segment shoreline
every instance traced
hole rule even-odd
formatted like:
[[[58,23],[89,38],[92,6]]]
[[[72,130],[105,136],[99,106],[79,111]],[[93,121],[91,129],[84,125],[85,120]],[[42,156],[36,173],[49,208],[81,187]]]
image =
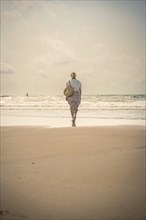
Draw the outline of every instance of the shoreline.
[[[58,117],[53,117],[55,118],[49,117],[34,117],[36,116],[32,117],[25,116],[27,117],[21,116],[6,116],[2,115],[1,118],[1,126],[45,126],[54,128],[57,127],[71,127],[71,117],[69,116],[64,118]],[[118,126],[122,125],[128,126],[132,125],[133,127],[134,125],[136,126],[138,125],[145,126],[145,120],[139,119],[136,120],[132,119],[110,119],[90,118],[81,118],[80,116],[78,117],[77,118],[76,123],[77,127],[98,126]]]
[[[93,125],[85,125],[73,127],[71,125],[69,126],[62,126],[62,127],[60,126],[56,127],[44,125],[29,125],[25,124],[27,125],[0,125],[1,130],[2,129],[5,128],[9,128],[13,129],[18,128],[23,128],[23,127],[27,129],[28,128],[32,128],[36,129],[34,128],[51,129],[86,129],[90,128],[88,129],[97,128],[110,128],[114,127],[113,128],[117,127],[122,128],[132,128],[130,129],[134,128],[136,129],[141,128],[145,130],[146,129],[146,125],[142,124],[115,124],[111,125],[113,124]]]
[[[1,126],[1,201],[0,216],[2,220],[39,219],[53,220],[90,219],[99,220],[103,219],[107,220],[112,219],[123,219],[130,220],[145,219],[145,161],[145,133],[144,126],[122,126],[88,126],[72,128],[65,127],[63,128],[49,128],[45,126]]]

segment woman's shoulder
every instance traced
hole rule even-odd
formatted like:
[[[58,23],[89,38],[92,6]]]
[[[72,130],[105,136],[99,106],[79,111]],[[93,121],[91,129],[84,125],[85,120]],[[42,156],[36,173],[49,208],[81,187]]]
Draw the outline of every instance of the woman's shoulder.
[[[78,79],[71,79],[75,82],[81,83]]]
[[[78,84],[82,84],[81,83],[78,79],[77,82]]]

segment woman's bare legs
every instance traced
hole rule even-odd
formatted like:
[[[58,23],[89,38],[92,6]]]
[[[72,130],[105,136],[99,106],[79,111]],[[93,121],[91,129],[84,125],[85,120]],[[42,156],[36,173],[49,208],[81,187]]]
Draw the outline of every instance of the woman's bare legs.
[[[75,111],[71,110],[72,122],[72,126],[75,127],[76,126],[75,122],[77,114],[77,110]]]

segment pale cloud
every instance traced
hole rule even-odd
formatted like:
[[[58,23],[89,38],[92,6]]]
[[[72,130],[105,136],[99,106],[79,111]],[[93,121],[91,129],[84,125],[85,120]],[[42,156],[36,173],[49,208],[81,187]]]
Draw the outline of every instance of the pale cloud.
[[[5,63],[1,63],[0,72],[2,74],[11,74],[15,73],[15,69],[9,64]]]
[[[102,43],[98,43],[95,48],[96,48],[95,57],[90,60],[93,66],[97,66],[99,70],[101,67],[104,71],[108,70],[111,74],[113,70],[114,71],[121,72],[123,76],[124,75],[127,74],[127,76],[129,75],[134,76],[132,75],[136,72],[134,71],[138,71],[137,74],[142,73],[143,75],[144,71],[145,61],[143,56],[139,54],[127,54],[126,52],[121,54],[122,53],[118,53],[118,54],[113,52],[112,47],[109,46]]]
[[[1,51],[3,60],[1,71],[4,83],[3,88],[10,88],[15,92],[15,82],[17,85],[17,89],[24,90],[28,87],[32,92],[40,93],[41,90],[52,93],[56,91],[59,95],[59,90],[69,76],[69,73],[73,71],[77,72],[78,77],[82,80],[85,93],[114,93],[116,89],[118,93],[140,92],[144,91],[144,77],[145,73],[144,46],[143,35],[144,31],[143,10],[141,1],[137,2],[129,1],[128,6],[126,2],[104,1],[42,1],[2,1],[2,14],[1,12],[2,24],[1,33],[2,39],[1,43],[3,47]],[[123,13],[126,7],[126,14]],[[57,83],[57,89],[55,86]]]
[[[5,22],[12,23],[16,22],[20,22],[21,19],[24,19],[24,16],[27,12],[27,15],[32,14],[33,11],[35,11],[34,9],[35,3],[34,5],[33,1],[8,1],[4,2],[6,3],[2,2],[2,21]]]
[[[58,13],[60,13],[60,11],[64,11],[65,10],[65,6],[64,6],[63,2],[59,1],[46,1],[46,4],[44,8],[47,14],[52,18],[56,19],[58,17]]]
[[[103,43],[97,43],[95,46],[95,48],[96,50],[101,52],[108,51],[109,51],[110,47],[110,46]]]
[[[57,15],[61,8],[62,11],[63,9],[63,5],[61,2],[55,1],[49,1],[27,0],[17,1],[19,0],[14,0],[3,2],[2,3],[2,18],[9,22],[16,21],[16,22],[20,22],[20,20],[25,21],[25,19],[33,18],[34,17],[35,19],[38,15],[39,14],[45,14],[50,17],[55,19],[57,16]]]
[[[58,53],[54,51],[53,53],[47,53],[37,57],[35,57],[34,64],[37,68],[47,70],[47,68],[52,67],[65,65],[69,64],[72,60],[72,58],[68,55],[62,52]]]
[[[42,53],[39,55],[32,58],[32,65],[33,65],[35,70],[40,73],[43,77],[45,76],[45,72],[47,72],[51,69],[49,68],[67,68],[68,65],[72,65],[76,63],[80,63],[80,58],[73,53],[64,43],[61,39],[53,37],[47,36],[43,36],[39,38],[38,39],[38,44],[40,44],[42,48]],[[45,53],[44,51],[45,49]]]
[[[143,57],[143,56],[137,54],[137,55],[120,54],[120,52],[118,55],[114,54],[111,47],[102,43],[97,43],[96,48],[95,57],[91,57],[88,61],[86,59],[83,66],[85,66],[84,67],[80,69],[80,74],[82,78],[83,82],[85,86],[88,91],[94,91],[94,93],[103,93],[103,88],[106,92],[104,93],[110,93],[108,92],[113,91],[113,93],[120,93],[120,91],[125,94],[125,91],[132,91],[129,93],[134,93],[135,90],[136,92],[136,88],[140,91],[144,91],[145,85],[145,61]]]
[[[58,38],[53,36],[52,38],[50,35],[42,35],[44,36],[40,36],[38,39],[38,43],[42,45],[42,46],[47,48],[48,49],[57,50],[55,51],[60,51],[65,50],[65,48],[64,44],[62,40]]]
[[[35,1],[22,1],[20,2],[16,0],[12,1],[11,0],[11,4],[13,4],[13,7],[17,8],[17,10],[22,11],[27,11],[27,12],[35,10],[37,3],[37,1],[33,0]]]
[[[16,10],[11,11],[13,10],[7,10],[3,12],[2,13],[2,22],[3,20],[9,23],[13,22],[20,18],[20,15],[18,11]]]

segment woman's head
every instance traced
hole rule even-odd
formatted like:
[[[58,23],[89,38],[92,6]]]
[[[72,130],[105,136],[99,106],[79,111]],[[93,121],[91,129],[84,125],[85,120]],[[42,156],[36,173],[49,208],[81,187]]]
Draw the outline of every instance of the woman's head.
[[[71,73],[71,78],[74,79],[76,79],[76,73],[74,72]]]

